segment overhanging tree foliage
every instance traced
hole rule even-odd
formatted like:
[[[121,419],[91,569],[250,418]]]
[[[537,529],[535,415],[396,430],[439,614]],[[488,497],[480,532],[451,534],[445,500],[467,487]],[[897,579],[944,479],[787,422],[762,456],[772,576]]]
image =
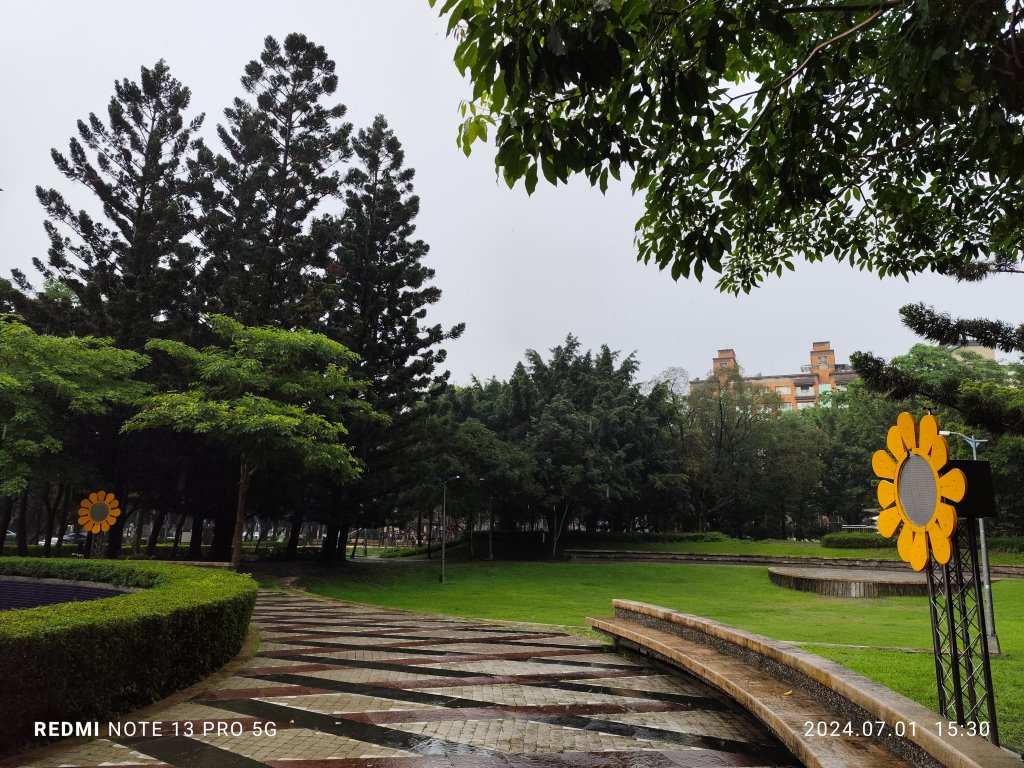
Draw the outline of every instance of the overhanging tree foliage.
[[[929,270],[971,279],[1000,271],[1018,271],[1024,223],[1020,189],[1024,167],[1020,124],[1024,111],[1024,54],[1016,45],[1024,18],[1021,3],[908,0],[808,3],[791,0],[566,0],[430,0],[448,19],[458,41],[454,62],[473,84],[458,139],[466,152],[493,131],[498,169],[510,185],[522,178],[530,192],[541,175],[554,184],[580,172],[604,190],[610,178],[631,170],[633,191],[645,196],[647,209],[637,225],[640,258],[670,270],[674,278],[719,271],[721,289],[744,292],[803,258],[814,262],[829,256],[886,274],[904,275]]]

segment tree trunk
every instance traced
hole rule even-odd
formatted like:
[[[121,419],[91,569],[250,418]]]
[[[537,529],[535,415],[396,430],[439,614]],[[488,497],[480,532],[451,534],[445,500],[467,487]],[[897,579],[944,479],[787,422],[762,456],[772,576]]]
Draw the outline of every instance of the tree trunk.
[[[180,546],[183,530],[184,523],[186,518],[186,513],[182,512],[179,516],[175,531],[172,548],[172,559],[178,559],[178,551]]]
[[[320,559],[324,564],[330,564],[333,562],[338,546],[340,527],[336,525],[332,525],[328,524],[326,532],[322,540]]]
[[[2,555],[6,544],[7,532],[10,525],[13,512],[13,507],[14,501],[13,497],[8,496],[5,500],[2,517],[0,520],[0,555]]]
[[[123,538],[124,526],[129,515],[126,509],[122,508],[122,513],[117,519],[114,525],[109,528],[106,544],[106,555],[108,559],[116,559],[120,557]]]
[[[493,551],[493,537],[494,525],[493,502],[493,496],[489,500],[489,517],[488,540],[488,560],[494,560]]]
[[[469,559],[474,560],[473,535],[474,521],[472,507],[471,505],[467,517],[467,529],[469,553]]]
[[[339,531],[339,542],[338,553],[340,556],[340,563],[343,567],[347,564],[346,553],[346,546],[348,534],[350,530],[350,523],[347,518],[341,520]]]
[[[351,559],[355,559],[359,540],[359,529],[357,529],[355,535],[354,541],[351,554]]]
[[[233,570],[239,570],[241,562],[243,529],[244,529],[247,495],[250,476],[253,468],[243,453],[240,463],[240,472],[238,496],[236,511],[231,560]]]
[[[138,556],[141,552],[141,543],[144,524],[144,512],[140,509],[138,513],[138,519],[133,533],[131,550],[133,555]]]
[[[433,528],[433,507],[431,506],[428,510],[427,548],[427,558],[429,559],[432,557],[431,552]]]
[[[231,552],[235,523],[235,516],[230,510],[220,507],[217,511],[214,521],[214,529],[209,554],[209,559],[215,561],[227,561],[231,559]]]
[[[28,556],[27,543],[27,520],[28,498],[28,489],[26,488],[21,494],[19,513],[17,525],[15,530],[16,536],[16,551],[19,556]]]
[[[50,557],[53,537],[54,519],[56,510],[55,507],[60,501],[60,491],[58,488],[58,496],[54,504],[51,504],[49,497],[50,483],[44,484],[43,499],[47,515],[44,536],[44,557]]]
[[[422,512],[418,510],[417,517],[416,542],[417,547],[422,547],[422,523],[423,521],[422,516]]]
[[[147,540],[146,551],[147,555],[152,556],[156,555],[157,545],[160,539],[160,534],[165,522],[166,516],[166,509],[159,509],[153,514],[152,526],[150,534]]]
[[[558,542],[568,516],[569,506],[569,501],[565,499],[561,519],[558,518],[557,511],[553,509],[553,515],[555,526],[552,530],[552,559],[557,558],[557,548]]]
[[[191,560],[203,560],[202,543],[205,526],[205,518],[206,510],[200,506],[195,511],[192,516],[191,536],[187,553],[186,559]]]
[[[286,549],[286,558],[290,560],[297,560],[297,548],[304,520],[303,515],[301,511],[296,511],[293,516]]]

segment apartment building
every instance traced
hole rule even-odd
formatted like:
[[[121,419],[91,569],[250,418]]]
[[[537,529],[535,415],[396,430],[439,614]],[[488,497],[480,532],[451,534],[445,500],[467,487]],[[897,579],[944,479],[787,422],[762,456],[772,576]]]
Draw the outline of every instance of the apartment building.
[[[847,363],[835,363],[835,353],[829,341],[817,341],[812,344],[808,363],[800,366],[800,373],[792,373],[769,375],[743,376],[745,381],[773,390],[780,397],[784,409],[797,410],[814,406],[824,394],[843,388],[858,376]],[[717,373],[730,368],[740,368],[735,351],[731,349],[720,349],[712,362],[712,370]],[[691,385],[699,384],[703,380],[694,380]]]

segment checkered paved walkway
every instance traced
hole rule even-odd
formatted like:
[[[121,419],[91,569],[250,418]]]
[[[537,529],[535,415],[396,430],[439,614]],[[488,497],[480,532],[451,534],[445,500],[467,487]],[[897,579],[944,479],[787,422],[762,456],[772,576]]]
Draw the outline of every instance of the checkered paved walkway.
[[[210,768],[473,768],[682,768],[686,766],[795,766],[799,763],[763,727],[735,705],[698,681],[641,666],[613,653],[594,640],[518,625],[489,623],[318,600],[282,593],[261,594],[254,619],[263,639],[258,654],[234,675],[190,700],[167,708],[146,719],[158,724],[160,735],[102,739],[52,752],[25,765],[44,767],[87,766]]]

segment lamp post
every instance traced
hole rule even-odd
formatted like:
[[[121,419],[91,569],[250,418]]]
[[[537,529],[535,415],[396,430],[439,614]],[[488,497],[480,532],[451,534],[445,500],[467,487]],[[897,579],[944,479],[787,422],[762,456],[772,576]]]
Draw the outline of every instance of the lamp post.
[[[988,646],[990,653],[998,654],[1001,652],[995,627],[994,612],[991,590],[991,583],[987,550],[984,518],[978,517],[983,593],[983,598],[986,621],[986,630]],[[940,430],[940,434],[945,436],[952,435],[960,436],[971,447],[973,460],[977,462],[977,446],[988,440],[965,435],[959,432],[947,430]]]
[[[446,502],[447,482],[459,479],[459,474],[442,480],[443,490],[442,517],[441,525],[442,529],[441,534],[441,571],[439,579],[440,583],[445,583],[446,549],[446,539],[447,535],[446,522]]]

